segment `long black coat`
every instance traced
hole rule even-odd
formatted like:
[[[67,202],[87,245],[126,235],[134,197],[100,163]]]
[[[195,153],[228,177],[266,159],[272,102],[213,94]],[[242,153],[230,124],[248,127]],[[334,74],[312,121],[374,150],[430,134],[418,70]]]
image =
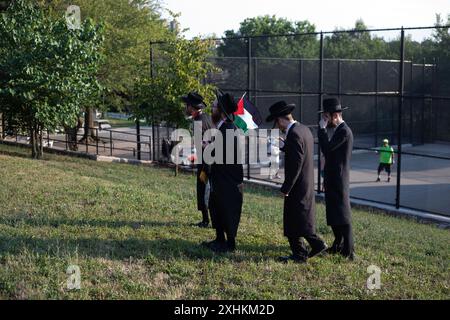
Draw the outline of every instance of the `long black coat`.
[[[300,123],[296,123],[290,128],[285,141],[285,145],[281,150],[285,152],[285,180],[281,188],[281,192],[288,194],[284,201],[284,235],[287,237],[301,237],[315,234],[315,205],[314,182],[314,162],[313,158],[314,150],[314,140],[310,129]]]
[[[226,134],[226,129],[235,129],[233,122],[224,122],[219,129],[223,137],[223,163],[212,163],[211,168],[210,179],[211,183],[210,210],[213,227],[221,229],[225,231],[229,237],[236,237],[241,215],[243,199],[243,196],[238,186],[243,183],[243,165],[237,163],[237,148],[238,138],[234,139],[234,164],[226,164],[226,145],[233,143],[233,141],[227,141]]]
[[[197,164],[197,181],[196,185],[197,189],[197,206],[198,210],[202,211],[207,209],[205,201],[205,192],[206,186],[200,179],[200,175],[201,171],[205,171],[205,173],[209,176],[210,169],[209,165],[205,163],[205,162],[202,156],[202,163]],[[209,115],[204,113],[200,113],[193,121],[201,121],[202,125],[202,139],[205,132],[213,127],[212,121]],[[199,145],[197,148],[197,158],[200,158],[200,152],[203,152],[202,148]]]
[[[338,126],[331,140],[329,140],[325,129],[319,129],[318,133],[320,148],[325,157],[324,176],[327,225],[340,225],[351,224],[351,209],[349,195],[350,164],[353,146],[353,135],[351,130],[345,122]]]

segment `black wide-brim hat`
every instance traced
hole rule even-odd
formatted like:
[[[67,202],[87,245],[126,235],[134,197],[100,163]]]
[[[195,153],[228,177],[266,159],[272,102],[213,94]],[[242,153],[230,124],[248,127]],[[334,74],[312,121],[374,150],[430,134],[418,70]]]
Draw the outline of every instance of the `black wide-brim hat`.
[[[321,113],[326,113],[324,112],[332,113],[341,112],[348,109],[348,107],[343,108],[339,99],[337,98],[329,98],[323,100],[323,103],[322,110],[318,112]]]
[[[276,118],[287,115],[292,113],[292,112],[295,108],[295,104],[288,104],[284,101],[279,101],[271,106],[269,109],[270,115],[266,118],[266,122],[271,122],[275,120]]]
[[[237,111],[238,107],[236,102],[233,96],[228,93],[224,93],[220,89],[216,90],[216,95],[218,103],[219,108],[225,113],[229,115],[232,115]]]
[[[197,109],[202,109],[206,107],[206,105],[202,96],[196,92],[190,92],[189,94],[181,97],[181,100],[185,103]]]

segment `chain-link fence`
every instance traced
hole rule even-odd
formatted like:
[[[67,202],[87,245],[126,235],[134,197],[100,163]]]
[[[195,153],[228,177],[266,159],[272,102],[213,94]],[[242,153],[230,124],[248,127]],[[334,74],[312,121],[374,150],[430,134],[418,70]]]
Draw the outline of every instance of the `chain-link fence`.
[[[449,54],[442,51],[449,39],[414,40],[423,31],[449,30],[447,26],[443,27],[341,31],[303,34],[228,38],[217,39],[214,53],[209,59],[218,69],[205,80],[232,94],[238,99],[245,93],[265,118],[271,105],[280,100],[297,104],[293,115],[297,120],[310,127],[316,137],[319,110],[323,99],[330,96],[339,97],[343,105],[350,108],[344,112],[344,119],[352,129],[355,138],[351,177],[351,198],[446,215],[450,215],[450,153],[450,67]],[[376,151],[384,139],[388,139],[396,154],[391,182],[376,182],[379,156]],[[261,164],[244,166],[247,178],[269,180],[275,183],[283,183],[283,163],[281,154],[281,168],[276,175],[268,176]],[[320,169],[323,164],[316,144],[316,180],[317,192],[322,192]],[[151,43],[154,54],[152,62],[152,73],[165,58],[157,55],[158,46],[167,44]],[[271,128],[272,124],[264,123],[261,128]]]

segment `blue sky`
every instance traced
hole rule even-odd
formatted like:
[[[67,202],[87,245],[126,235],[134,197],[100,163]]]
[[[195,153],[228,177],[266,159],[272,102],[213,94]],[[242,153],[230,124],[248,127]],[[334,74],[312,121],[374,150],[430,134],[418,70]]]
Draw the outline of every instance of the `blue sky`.
[[[435,23],[435,14],[439,13],[445,18],[450,12],[450,0],[378,0],[374,1],[360,0],[235,0],[163,0],[164,6],[172,11],[181,13],[179,20],[181,27],[191,29],[185,34],[187,38],[200,35],[211,35],[222,36],[224,31],[230,29],[238,29],[241,21],[248,17],[253,17],[268,14],[286,18],[290,20],[307,20],[315,24],[318,31],[331,31],[338,27],[351,28],[357,19],[362,18],[367,25],[372,28],[431,26]],[[419,39],[429,36],[430,32],[420,31],[410,32],[414,39]],[[389,38],[393,34],[384,34]]]

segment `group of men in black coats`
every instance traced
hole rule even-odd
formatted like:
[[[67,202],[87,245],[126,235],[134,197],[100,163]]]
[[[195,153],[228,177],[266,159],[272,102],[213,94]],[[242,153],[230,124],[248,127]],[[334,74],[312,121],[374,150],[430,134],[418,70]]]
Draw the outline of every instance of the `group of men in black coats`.
[[[274,123],[273,127],[278,129],[285,134],[285,138],[280,140],[280,146],[285,155],[285,179],[280,190],[284,198],[284,210],[283,214],[284,234],[288,239],[292,253],[288,256],[280,257],[279,261],[286,263],[290,261],[303,264],[308,259],[325,252],[332,254],[340,254],[351,260],[355,259],[354,250],[349,193],[350,162],[353,145],[352,131],[343,120],[342,111],[345,110],[338,99],[330,98],[323,101],[318,133],[319,146],[325,158],[324,179],[327,224],[331,226],[335,239],[330,249],[316,232],[314,177],[314,139],[310,129],[294,119],[292,115],[295,105],[281,101],[274,104],[269,108],[270,114],[265,121]],[[234,163],[220,162],[209,165],[204,162],[197,165],[197,189],[198,209],[203,213],[203,220],[197,225],[204,228],[209,226],[208,209],[210,213],[213,227],[216,231],[216,239],[202,244],[216,252],[227,252],[234,251],[236,247],[235,241],[242,211],[243,195],[243,166],[236,161],[238,144],[235,136],[235,141],[227,141],[226,130],[236,130],[233,113],[237,110],[237,105],[232,95],[218,91],[212,109],[212,118],[202,112],[206,105],[199,94],[192,92],[182,98],[186,105],[186,114],[195,121],[202,121],[202,132],[214,127],[222,133],[223,143],[223,159],[226,159],[226,144],[234,143]],[[210,187],[209,201],[205,201],[205,191],[208,183]],[[307,241],[312,249],[308,251],[303,239]],[[204,147],[212,141],[203,141]]]
[[[243,199],[243,167],[238,160],[238,144],[237,137],[233,135],[234,141],[228,141],[227,130],[236,130],[234,123],[234,114],[237,110],[237,104],[232,95],[217,90],[215,100],[212,106],[212,116],[210,117],[203,113],[204,105],[203,99],[198,93],[191,93],[181,98],[186,104],[186,114],[195,121],[202,121],[202,136],[205,137],[204,132],[213,127],[219,130],[222,137],[221,152],[215,152],[221,154],[222,159],[211,164],[205,163],[205,157],[201,157],[202,163],[197,165],[197,199],[198,209],[203,213],[203,220],[197,226],[208,227],[209,223],[208,214],[209,210],[213,227],[216,231],[216,238],[212,241],[203,243],[203,245],[216,252],[233,252],[237,246],[235,241],[241,216]],[[228,144],[233,144],[233,151],[234,157],[233,161],[227,162],[227,148]],[[210,188],[209,199],[205,199],[205,192],[208,184]],[[211,141],[203,141],[201,150],[205,148]]]

